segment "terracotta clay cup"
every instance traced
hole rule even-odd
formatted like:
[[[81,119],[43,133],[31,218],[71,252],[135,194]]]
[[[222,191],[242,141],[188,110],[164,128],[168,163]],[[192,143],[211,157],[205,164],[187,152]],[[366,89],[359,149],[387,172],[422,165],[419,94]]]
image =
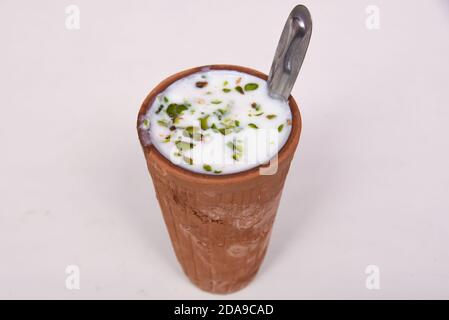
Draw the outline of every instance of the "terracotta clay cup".
[[[185,273],[194,284],[203,290],[215,293],[229,293],[240,289],[247,285],[256,274],[265,255],[287,173],[300,137],[301,119],[298,107],[292,96],[288,97],[292,115],[292,129],[287,142],[278,153],[278,171],[272,175],[261,175],[259,171],[261,166],[245,171],[233,174],[215,176],[191,172],[173,164],[161,154],[151,145],[148,131],[140,128],[144,117],[157,95],[177,80],[203,70],[211,69],[224,70],[234,70],[250,74],[266,80],[267,76],[260,72],[245,67],[229,65],[211,65],[186,70],[169,77],[156,86],[145,99],[140,109],[137,126],[139,137],[157,196],[175,253]]]

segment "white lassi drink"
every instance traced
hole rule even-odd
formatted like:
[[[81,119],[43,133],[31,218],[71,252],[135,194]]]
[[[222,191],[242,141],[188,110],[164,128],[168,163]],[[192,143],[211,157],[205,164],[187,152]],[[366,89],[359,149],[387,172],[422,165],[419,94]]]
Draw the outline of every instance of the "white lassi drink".
[[[175,164],[187,170],[203,174],[220,175],[241,172],[269,162],[278,152],[288,139],[291,129],[291,112],[287,101],[283,101],[269,96],[266,81],[246,73],[228,70],[206,70],[183,78],[173,83],[156,97],[141,124],[141,128],[149,131],[151,142],[161,154]]]

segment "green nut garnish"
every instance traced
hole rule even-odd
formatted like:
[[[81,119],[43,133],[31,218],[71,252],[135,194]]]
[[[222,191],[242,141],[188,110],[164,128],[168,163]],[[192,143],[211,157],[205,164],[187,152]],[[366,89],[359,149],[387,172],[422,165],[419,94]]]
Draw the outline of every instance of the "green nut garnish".
[[[245,85],[244,88],[245,91],[251,91],[255,90],[260,86],[256,83],[249,83]]]
[[[192,149],[195,145],[192,143],[190,143],[182,141],[176,141],[175,144],[177,148],[181,151],[184,151]]]
[[[193,165],[193,159],[189,157],[183,156],[183,159],[187,164],[192,165]]]
[[[161,104],[155,113],[158,114],[159,114],[162,109],[163,109],[164,105]]]
[[[166,112],[170,117],[170,118],[175,119],[184,111],[187,110],[187,106],[186,106],[183,104],[178,104],[172,103],[167,107]]]
[[[193,126],[188,126],[190,127],[186,127],[183,132],[183,135],[187,137],[193,138],[193,133],[194,129]]]
[[[244,92],[241,86],[237,86],[236,85],[235,90],[242,94],[244,94]]]
[[[278,132],[281,132],[283,130],[284,124],[281,124],[278,128]]]
[[[235,160],[239,160],[242,154],[243,150],[243,148],[241,144],[236,142],[238,141],[234,139],[233,141],[229,141],[225,144],[230,148],[231,148],[233,152],[232,157]]]
[[[158,120],[157,123],[161,126],[169,128],[167,127],[169,127],[169,123],[165,120],[163,119]]]
[[[167,135],[162,142],[166,143],[170,142],[171,136],[172,135]]]
[[[199,119],[200,121],[201,129],[203,130],[207,130],[209,128],[207,122],[207,121],[209,117],[209,115],[208,115],[204,117]]]

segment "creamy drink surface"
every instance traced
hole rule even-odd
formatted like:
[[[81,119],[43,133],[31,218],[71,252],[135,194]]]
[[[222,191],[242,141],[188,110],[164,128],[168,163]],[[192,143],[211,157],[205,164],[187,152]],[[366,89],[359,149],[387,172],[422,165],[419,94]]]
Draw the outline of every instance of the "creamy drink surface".
[[[287,101],[278,100],[269,96],[266,81],[257,77],[244,73],[230,70],[205,70],[191,75],[176,81],[157,96],[141,124],[141,128],[149,131],[151,142],[160,153],[176,165],[188,170],[204,174],[219,175],[241,172],[269,162],[285,144],[291,131],[291,112]]]

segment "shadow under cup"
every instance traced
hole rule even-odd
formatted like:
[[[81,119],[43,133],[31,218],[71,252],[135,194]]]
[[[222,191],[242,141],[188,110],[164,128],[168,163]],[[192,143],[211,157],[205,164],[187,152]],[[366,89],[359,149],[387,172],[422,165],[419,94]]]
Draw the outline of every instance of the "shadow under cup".
[[[153,89],[143,102],[138,115],[137,128],[139,137],[156,193],[176,256],[188,278],[197,286],[206,291],[216,293],[228,293],[236,291],[247,285],[257,273],[265,255],[284,184],[293,156],[298,144],[301,130],[301,116],[295,100],[290,96],[289,101],[292,117],[292,128],[287,141],[278,153],[277,171],[271,175],[261,175],[259,171],[264,165],[246,171],[225,175],[207,175],[186,170],[173,164],[167,159],[151,144],[148,131],[141,129],[141,123],[156,97],[175,81],[195,73],[207,70],[232,70],[249,74],[267,80],[267,75],[249,68],[231,65],[211,65],[189,69],[168,77]]]

